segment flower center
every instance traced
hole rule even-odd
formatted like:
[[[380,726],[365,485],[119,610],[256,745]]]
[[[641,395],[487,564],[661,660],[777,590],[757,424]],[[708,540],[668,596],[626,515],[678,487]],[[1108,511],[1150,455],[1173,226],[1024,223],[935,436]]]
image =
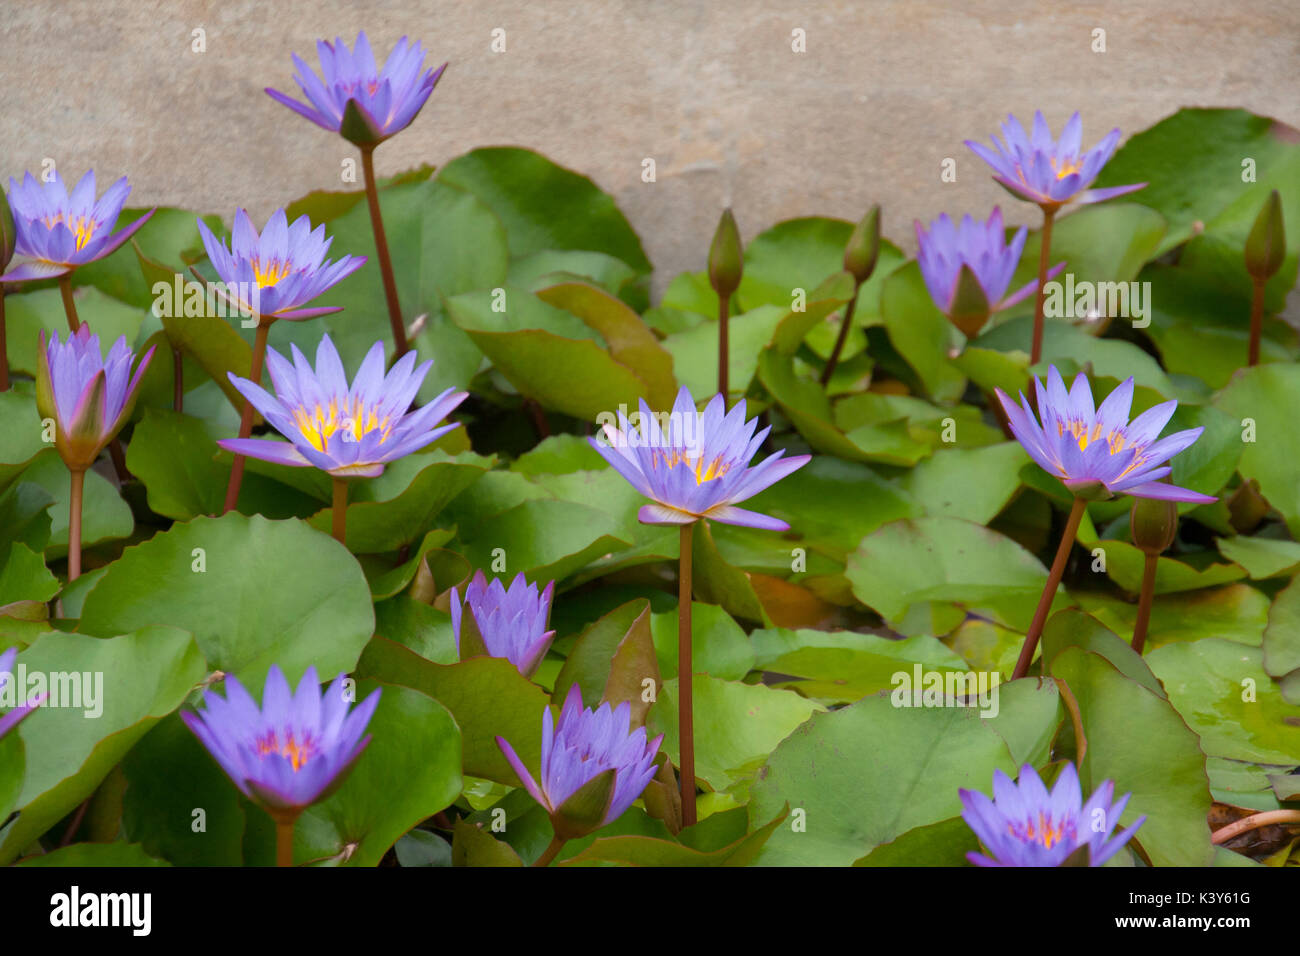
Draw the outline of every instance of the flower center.
[[[315,745],[310,736],[305,735],[299,741],[292,731],[287,731],[282,743],[273,729],[257,740],[256,747],[258,756],[263,759],[271,754],[277,754],[289,760],[292,768],[295,772],[299,771],[315,753]]]
[[[392,431],[391,417],[385,413],[381,418],[377,406],[368,406],[359,398],[352,401],[343,399],[341,414],[339,400],[333,399],[324,407],[318,404],[310,411],[303,405],[293,411],[295,423],[303,437],[319,452],[325,452],[329,439],[335,431],[346,427],[351,433],[350,441],[360,441],[362,437],[376,430],[380,431],[379,444],[384,443]]]
[[[75,235],[75,249],[80,252],[93,236],[98,225],[92,218],[79,217],[74,221],[61,212],[51,217],[47,216],[42,221],[47,228],[52,229],[61,222]]]
[[[1052,157],[1050,162],[1057,179],[1060,180],[1070,175],[1078,172],[1081,168],[1081,162],[1078,158],[1071,160],[1061,160],[1058,166],[1058,158]]]
[[[268,263],[264,265],[259,258],[255,257],[250,261],[258,288],[273,287],[289,274],[291,266],[288,261],[282,262],[277,259],[273,259]]]
[[[1075,835],[1074,828],[1068,820],[1055,821],[1040,811],[1036,821],[1032,818],[1020,826],[1013,822],[1008,824],[1008,833],[1023,842],[1038,844],[1049,850],[1068,839],[1073,840]]]
[[[731,463],[723,460],[722,456],[718,456],[707,462],[703,454],[693,459],[686,450],[673,449],[666,451],[656,450],[652,457],[652,463],[656,468],[661,461],[670,470],[684,463],[694,473],[697,485],[723,477],[731,469]]]

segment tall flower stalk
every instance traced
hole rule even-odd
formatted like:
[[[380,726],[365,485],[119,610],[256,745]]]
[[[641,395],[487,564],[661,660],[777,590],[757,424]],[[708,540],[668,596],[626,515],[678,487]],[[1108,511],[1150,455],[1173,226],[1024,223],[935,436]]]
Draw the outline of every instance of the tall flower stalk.
[[[678,675],[680,759],[683,825],[692,825],[697,819],[694,779],[694,751],[691,648],[691,579],[694,524],[702,518],[760,529],[783,531],[790,529],[785,521],[736,506],[809,462],[810,455],[784,457],[780,450],[752,467],[748,463],[770,433],[770,426],[755,434],[757,419],[746,420],[744,399],[728,412],[721,391],[699,413],[689,390],[682,387],[669,414],[657,417],[642,399],[635,426],[620,409],[617,426],[605,423],[600,441],[591,437],[588,442],[637,490],[652,501],[639,509],[638,518],[643,524],[680,526],[679,583],[679,654]]]
[[[1134,379],[1126,379],[1096,408],[1086,374],[1079,373],[1068,392],[1056,366],[1049,366],[1046,389],[1035,377],[1037,417],[1022,392],[1019,406],[998,388],[995,392],[1005,412],[1013,434],[1033,460],[1049,474],[1060,479],[1074,498],[1058,550],[1012,677],[1016,679],[1027,675],[1088,501],[1109,499],[1118,494],[1176,502],[1210,503],[1218,499],[1162,481],[1173,469],[1166,463],[1197,440],[1204,428],[1197,427],[1158,438],[1177,406],[1176,400],[1165,401],[1128,420],[1134,391]]]
[[[1130,512],[1130,533],[1133,542],[1144,554],[1144,568],[1139,599],[1138,612],[1133,631],[1132,647],[1140,655],[1144,649],[1154,597],[1156,576],[1160,554],[1171,546],[1176,536],[1178,521],[1177,504],[1170,500],[1136,498]]]
[[[324,259],[333,240],[325,236],[324,225],[313,228],[307,216],[301,216],[290,225],[284,210],[275,210],[260,236],[244,209],[237,209],[229,247],[216,237],[200,218],[197,225],[209,260],[223,282],[216,292],[239,314],[257,321],[250,365],[250,380],[256,384],[261,382],[269,329],[276,320],[304,320],[341,311],[340,307],[303,307],[365,264],[365,256],[346,256],[334,261]],[[244,473],[244,456],[236,453],[227,488],[222,514],[235,509]],[[238,438],[248,439],[252,430],[254,407],[246,398],[242,407]]]
[[[851,328],[861,287],[871,276],[878,260],[880,245],[880,208],[876,204],[855,227],[846,246],[843,262],[844,269],[852,275],[854,280],[854,290],[843,316],[837,337],[827,362],[820,376],[820,383],[824,386],[828,385],[837,366]]]
[[[1252,281],[1252,300],[1249,331],[1248,365],[1253,367],[1259,363],[1265,288],[1267,282],[1280,268],[1287,252],[1281,199],[1277,190],[1273,190],[1258,214],[1246,241],[1244,256],[1247,269]]]
[[[75,580],[81,573],[81,536],[84,475],[130,417],[144,372],[153,356],[153,347],[131,371],[135,358],[123,335],[103,358],[98,337],[91,334],[89,325],[82,325],[62,343],[56,334],[47,344],[44,330],[40,333],[36,374],[36,402],[40,415],[55,422],[55,446],[71,475],[68,557],[68,581]]]
[[[317,47],[321,71],[320,76],[294,53],[295,79],[308,102],[304,103],[268,87],[267,94],[328,131],[341,135],[360,149],[367,200],[395,349],[392,362],[407,352],[409,348],[380,207],[372,154],[378,145],[410,124],[425,104],[446,68],[445,63],[436,70],[424,70],[425,53],[418,42],[411,46],[405,36],[399,40],[382,68],[378,68],[367,35],[361,31],[352,50],[338,37],[333,43],[318,40]]]
[[[993,179],[1014,195],[1038,204],[1043,216],[1031,350],[1031,366],[1041,360],[1046,289],[1052,229],[1058,211],[1066,205],[1095,203],[1143,188],[1145,183],[1092,190],[1091,185],[1114,152],[1120,137],[1120,129],[1114,129],[1092,149],[1081,150],[1082,126],[1080,114],[1075,112],[1066,123],[1059,140],[1053,140],[1048,124],[1040,111],[1036,110],[1030,134],[1013,115],[1002,126],[1003,142],[992,136],[993,149],[970,139],[964,143],[994,170]]]
[[[15,252],[15,226],[11,209],[4,192],[0,190],[0,275],[6,270]],[[10,387],[5,308],[5,297],[6,285],[4,280],[0,278],[0,392],[7,391]]]
[[[733,212],[728,208],[723,212],[711,244],[708,263],[708,275],[710,283],[718,297],[718,327],[719,331],[718,358],[718,392],[727,400],[729,396],[729,337],[730,301],[740,284],[743,273],[743,248]]]

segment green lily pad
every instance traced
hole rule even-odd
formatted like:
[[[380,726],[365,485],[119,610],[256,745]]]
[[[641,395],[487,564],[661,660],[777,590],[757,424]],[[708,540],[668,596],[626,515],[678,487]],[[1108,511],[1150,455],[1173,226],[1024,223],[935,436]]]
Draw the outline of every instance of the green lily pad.
[[[1214,404],[1234,418],[1241,428],[1242,453],[1238,469],[1244,479],[1257,479],[1262,495],[1284,516],[1293,537],[1300,537],[1300,482],[1296,481],[1294,463],[1300,459],[1300,439],[1297,435],[1292,410],[1300,406],[1300,366],[1275,364],[1240,369],[1214,400]]]
[[[1300,762],[1300,723],[1296,723],[1294,708],[1285,703],[1276,685],[1262,668],[1262,650],[1227,641],[1208,638],[1193,642],[1171,644],[1153,651],[1147,658],[1153,672],[1161,679],[1174,705],[1200,737],[1200,745],[1208,755],[1262,763],[1295,765]]]
[[[325,676],[351,670],[375,627],[369,589],[359,566],[341,544],[297,521],[271,521],[232,512],[221,518],[200,517],[175,526],[124,552],[86,597],[78,629],[89,634],[116,634],[153,624],[168,624],[192,631],[212,668],[235,674],[248,686],[259,686],[273,662],[294,682],[310,664]]]
[[[1294,578],[1278,595],[1268,615],[1268,624],[1262,640],[1263,659],[1262,664],[1267,673],[1281,682],[1281,692],[1287,701],[1300,705],[1300,664],[1300,578]]]

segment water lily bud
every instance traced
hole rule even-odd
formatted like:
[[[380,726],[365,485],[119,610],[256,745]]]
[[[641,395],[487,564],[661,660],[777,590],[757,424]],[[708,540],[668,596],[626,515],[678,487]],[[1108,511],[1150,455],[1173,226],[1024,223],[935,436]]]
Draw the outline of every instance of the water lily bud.
[[[1229,522],[1238,533],[1247,534],[1253,531],[1264,519],[1271,509],[1271,505],[1260,493],[1257,480],[1252,479],[1242,482],[1228,500]]]
[[[8,265],[15,251],[15,228],[12,213],[7,198],[2,190],[0,190],[0,272],[3,272]]]
[[[859,285],[865,282],[871,275],[877,263],[880,247],[880,208],[876,204],[855,227],[846,246],[843,263],[845,269],[852,274]]]
[[[710,283],[720,298],[729,298],[739,286],[743,272],[743,250],[736,222],[730,208],[724,210],[711,245],[708,263],[708,273]]]
[[[1245,243],[1245,261],[1248,272],[1256,279],[1266,280],[1278,271],[1285,257],[1286,245],[1282,207],[1279,192],[1273,189],[1258,215]]]
[[[1166,550],[1174,541],[1178,523],[1177,506],[1174,501],[1151,498],[1135,498],[1130,514],[1130,530],[1133,544],[1146,553],[1157,555]]]
[[[990,316],[991,312],[989,301],[974,271],[964,263],[961,267],[948,310],[948,318],[970,339],[975,338]]]

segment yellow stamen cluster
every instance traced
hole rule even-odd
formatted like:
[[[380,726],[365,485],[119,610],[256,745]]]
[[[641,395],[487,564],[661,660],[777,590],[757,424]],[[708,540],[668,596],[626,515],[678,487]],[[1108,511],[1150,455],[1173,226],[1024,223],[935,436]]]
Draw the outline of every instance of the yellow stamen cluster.
[[[1048,850],[1065,840],[1065,826],[1064,821],[1055,824],[1044,814],[1039,812],[1036,826],[1032,819],[1022,828],[1013,823],[1008,824],[1008,833],[1021,841],[1038,843]]]
[[[367,408],[360,398],[352,399],[345,398],[341,401],[332,398],[325,407],[317,403],[310,411],[303,405],[293,411],[295,423],[303,437],[319,452],[325,452],[330,437],[341,428],[348,428],[352,433],[352,440],[356,441],[376,430],[380,431],[379,443],[385,442],[391,433],[392,425],[391,417],[385,413],[381,419],[375,407]]]
[[[670,470],[679,465],[684,464],[694,472],[697,485],[722,477],[731,469],[731,463],[723,460],[722,456],[717,456],[706,464],[703,456],[692,459],[685,450],[673,449],[671,450],[656,450],[652,456],[652,466],[657,468],[661,462]]]
[[[277,259],[272,259],[268,264],[263,264],[259,258],[254,257],[251,262],[255,280],[259,288],[274,286],[287,276],[291,269],[291,265],[288,261],[282,262]]]
[[[1081,169],[1082,162],[1078,159],[1070,161],[1062,161],[1058,167],[1058,160],[1053,156],[1050,161],[1053,170],[1058,180],[1064,179],[1067,176],[1077,172]]]
[[[73,220],[61,212],[51,217],[47,216],[43,220],[44,224],[51,229],[60,223],[64,223],[70,231],[74,233],[76,250],[80,251],[92,238],[97,228],[98,224],[94,219],[83,216]]]
[[[292,731],[287,731],[282,745],[274,729],[257,740],[256,748],[259,758],[275,753],[288,759],[295,773],[306,764],[315,751],[314,742],[306,736],[299,742]]]

